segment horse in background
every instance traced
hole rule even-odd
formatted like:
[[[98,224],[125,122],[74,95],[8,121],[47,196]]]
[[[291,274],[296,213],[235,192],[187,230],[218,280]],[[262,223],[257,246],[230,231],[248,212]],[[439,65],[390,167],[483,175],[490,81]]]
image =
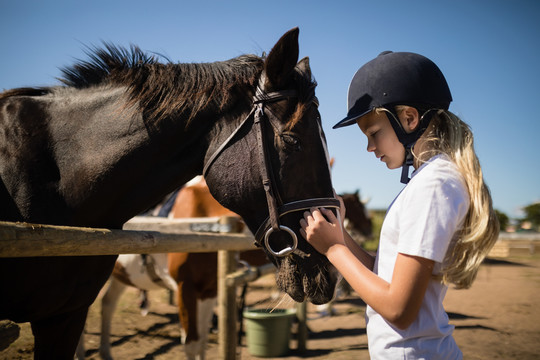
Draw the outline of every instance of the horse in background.
[[[178,285],[177,300],[180,322],[182,329],[182,342],[188,359],[204,359],[209,330],[211,325],[211,321],[217,301],[217,290],[218,286],[217,271],[217,252],[188,253],[168,253],[169,273]],[[211,194],[203,176],[195,178],[179,191],[169,216],[171,218],[192,218],[226,216],[241,217],[220,205]],[[270,262],[262,250],[257,249],[239,252],[239,260],[253,266],[259,266]]]
[[[340,194],[343,200],[346,210],[346,214],[344,224],[346,230],[348,231],[352,238],[360,244],[365,241],[370,239],[373,237],[372,228],[372,220],[366,207],[366,202],[361,199],[359,191],[358,190],[353,193],[346,193]]]
[[[300,237],[299,223],[304,207],[313,205],[335,207],[326,146],[315,91],[315,85],[307,57],[299,61],[298,28],[284,33],[266,57],[243,55],[231,60],[200,64],[163,63],[134,46],[129,50],[105,43],[105,49],[89,49],[89,58],[63,70],[65,86],[13,89],[0,93],[0,216],[0,220],[58,225],[120,229],[126,221],[148,208],[198,174],[203,173],[214,197],[223,205],[241,216],[250,230],[259,235],[258,241],[277,268],[278,286],[297,301],[307,299],[316,304],[331,300],[338,276],[327,268],[328,261]],[[0,287],[11,296],[0,296],[0,318],[20,322],[30,322],[35,341],[34,352],[36,359],[72,359],[90,306],[111,274],[117,255],[8,258],[0,258]],[[251,156],[255,148],[261,156]]]
[[[142,304],[149,306],[146,291],[166,288],[173,291],[176,295],[181,331],[181,342],[184,346],[184,351],[188,360],[205,358],[205,351],[212,318],[217,300],[217,252],[189,253],[178,253],[140,255],[136,254],[120,255],[116,263],[107,289],[102,299],[101,322],[101,332],[99,354],[105,360],[113,360],[110,344],[111,323],[113,314],[119,299],[128,285],[140,289]],[[173,203],[169,214],[161,213],[170,218],[193,218],[227,216],[241,217],[220,205],[212,196],[202,176],[197,176],[175,193],[175,199],[166,198]],[[259,249],[240,252],[239,261],[250,266],[260,266],[269,262],[264,252]],[[84,336],[82,336],[77,351],[78,360],[84,359]],[[157,207],[148,212],[158,214],[164,204],[160,203]],[[237,232],[248,231],[240,220]]]
[[[354,240],[360,244],[365,241],[372,238],[372,220],[365,205],[368,201],[361,200],[359,189],[352,193],[346,193],[340,194],[346,209],[346,215],[344,221],[345,228]],[[335,163],[335,158],[333,157],[329,160],[330,168],[332,169]]]

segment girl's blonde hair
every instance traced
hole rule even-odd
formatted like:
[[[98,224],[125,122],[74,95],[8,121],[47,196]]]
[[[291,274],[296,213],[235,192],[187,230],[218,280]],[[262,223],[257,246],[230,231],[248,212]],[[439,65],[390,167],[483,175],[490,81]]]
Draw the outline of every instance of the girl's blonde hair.
[[[443,110],[437,110],[431,121],[431,125],[423,136],[427,145],[421,154],[413,154],[420,164],[435,155],[443,153],[450,157],[464,178],[470,199],[470,206],[462,227],[456,235],[455,243],[449,250],[444,261],[441,279],[444,284],[453,283],[456,288],[467,288],[471,286],[477,274],[479,267],[497,240],[499,233],[499,222],[492,205],[492,198],[488,187],[484,182],[482,170],[474,148],[473,134],[469,126],[453,113]],[[399,114],[406,106],[397,106],[396,110]]]

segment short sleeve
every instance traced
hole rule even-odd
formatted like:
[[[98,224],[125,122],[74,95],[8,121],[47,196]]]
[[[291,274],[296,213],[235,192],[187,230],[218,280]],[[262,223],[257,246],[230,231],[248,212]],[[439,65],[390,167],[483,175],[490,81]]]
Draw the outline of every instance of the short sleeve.
[[[440,263],[444,260],[448,248],[457,230],[461,227],[469,206],[469,199],[465,184],[460,174],[452,163],[448,162],[448,166],[440,167],[428,167],[411,180],[407,187],[411,186],[403,195],[405,196],[402,211],[406,212],[400,216],[399,224],[400,232],[398,242],[398,252],[430,259]]]

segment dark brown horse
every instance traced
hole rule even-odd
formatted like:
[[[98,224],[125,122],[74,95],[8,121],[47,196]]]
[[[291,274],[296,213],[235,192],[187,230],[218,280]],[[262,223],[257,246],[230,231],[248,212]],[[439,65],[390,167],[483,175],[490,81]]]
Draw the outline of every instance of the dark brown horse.
[[[0,220],[96,227],[120,228],[124,222],[143,211],[196,175],[203,172],[213,196],[223,205],[241,216],[278,268],[278,283],[293,299],[324,303],[332,297],[337,277],[328,269],[327,261],[303,240],[298,232],[302,210],[310,206],[335,206],[325,140],[314,94],[315,87],[307,58],[298,61],[298,28],[283,35],[265,58],[247,54],[227,61],[204,64],[163,64],[134,47],[130,51],[106,44],[106,50],[96,49],[89,53],[90,60],[80,62],[63,71],[65,87],[10,89],[0,95]],[[72,359],[89,308],[111,272],[117,256],[44,257],[0,259],[0,318],[32,323],[36,359]]]
[[[355,193],[347,193],[341,194],[346,211],[345,227],[354,239],[360,242],[372,238],[372,220],[360,196],[358,189]]]

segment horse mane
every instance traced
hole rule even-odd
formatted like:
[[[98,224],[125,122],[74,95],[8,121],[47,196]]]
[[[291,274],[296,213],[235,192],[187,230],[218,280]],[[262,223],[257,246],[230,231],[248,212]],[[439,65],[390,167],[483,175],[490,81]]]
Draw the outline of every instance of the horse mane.
[[[253,55],[243,55],[229,60],[210,63],[173,63],[168,60],[161,64],[157,55],[149,55],[133,44],[129,49],[104,42],[103,48],[89,47],[85,52],[90,60],[78,60],[75,64],[61,69],[63,77],[57,79],[66,86],[81,89],[99,85],[126,86],[128,90],[129,101],[126,106],[138,106],[147,117],[156,121],[180,115],[187,115],[188,122],[203,109],[212,109],[223,111],[234,105],[240,96],[253,91],[264,66],[264,57]],[[299,92],[299,104],[289,123],[289,129],[293,127],[302,117],[315,91],[316,83],[310,72],[297,71],[293,75],[296,86]],[[50,92],[52,88],[38,87],[7,90],[0,94],[0,98],[18,95],[44,95]]]
[[[159,63],[157,55],[148,55],[135,45],[131,45],[129,50],[104,42],[104,48],[89,48],[86,53],[90,60],[84,61],[80,60],[72,66],[61,69],[63,77],[58,80],[69,87],[84,88],[107,83],[127,87],[130,99],[129,105],[137,105],[153,119],[162,119],[185,112],[190,120],[202,109],[214,105],[214,109],[223,110],[230,104],[234,103],[235,97],[246,92],[248,88],[252,90],[263,68],[263,59],[255,55],[244,55],[225,61],[209,63],[182,63],[174,64],[167,60],[167,63]]]
[[[2,92],[0,92],[0,100],[6,98],[16,96],[40,96],[48,94],[50,91],[50,89],[45,87],[23,87],[21,88],[17,88],[6,90]]]

